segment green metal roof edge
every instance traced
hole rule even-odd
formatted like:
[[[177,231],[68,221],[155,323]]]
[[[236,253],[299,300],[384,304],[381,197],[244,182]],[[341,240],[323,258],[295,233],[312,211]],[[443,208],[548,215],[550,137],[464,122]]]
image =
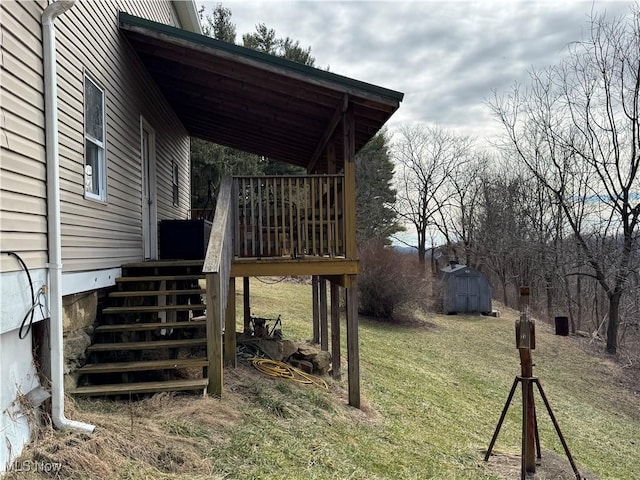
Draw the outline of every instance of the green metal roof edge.
[[[209,47],[246,57],[263,63],[277,66],[345,86],[358,89],[368,93],[388,98],[400,102],[404,98],[404,93],[396,91],[313,67],[279,57],[254,50],[238,45],[218,40],[204,35],[198,34],[182,29],[141,18],[121,11],[119,15],[119,26],[127,25],[145,28],[173,37],[193,42],[203,46]]]

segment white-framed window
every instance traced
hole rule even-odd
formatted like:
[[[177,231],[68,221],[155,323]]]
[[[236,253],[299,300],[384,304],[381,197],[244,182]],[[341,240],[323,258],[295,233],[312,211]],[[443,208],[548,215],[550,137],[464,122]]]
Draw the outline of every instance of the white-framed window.
[[[99,85],[85,74],[84,79],[84,98],[85,112],[84,121],[85,155],[84,177],[85,197],[106,202],[106,157],[105,153],[106,139],[105,112],[105,92]]]
[[[179,173],[178,164],[173,159],[172,164],[172,190],[173,206],[179,206]]]

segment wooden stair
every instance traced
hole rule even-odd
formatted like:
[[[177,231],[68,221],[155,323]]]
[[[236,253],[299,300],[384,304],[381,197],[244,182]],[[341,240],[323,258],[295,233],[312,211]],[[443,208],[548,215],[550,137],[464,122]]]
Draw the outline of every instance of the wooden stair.
[[[77,387],[73,393],[77,395],[92,396],[107,396],[137,394],[142,394],[155,393],[167,391],[205,391],[208,384],[208,379],[187,379],[180,380],[153,382],[138,382]]]
[[[108,296],[108,305],[99,312],[98,323],[94,330],[94,343],[87,348],[88,363],[75,372],[79,374],[78,385],[71,393],[81,396],[122,396],[131,397],[167,391],[206,391],[208,384],[206,369],[208,363],[206,355],[206,321],[203,315],[205,307],[202,301],[205,290],[201,286],[203,261],[173,261],[169,260],[130,264],[122,266],[123,276],[116,279],[116,287]]]

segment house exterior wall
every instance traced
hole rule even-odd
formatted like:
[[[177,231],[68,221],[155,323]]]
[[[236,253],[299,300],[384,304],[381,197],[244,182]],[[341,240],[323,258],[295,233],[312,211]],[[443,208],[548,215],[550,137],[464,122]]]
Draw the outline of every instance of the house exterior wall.
[[[43,269],[47,260],[46,211],[46,184],[42,44],[40,16],[47,2],[0,2],[0,25],[2,29],[0,106],[2,113],[0,119],[2,131],[0,135],[0,250],[18,252],[30,269]],[[0,272],[20,270],[20,265],[15,259],[3,254],[0,258]]]
[[[61,215],[63,271],[63,295],[69,295],[113,285],[123,263],[142,260],[142,218],[141,117],[154,128],[156,139],[156,182],[158,219],[188,218],[190,195],[189,139],[184,128],[118,29],[119,10],[162,23],[179,26],[178,16],[171,1],[114,0],[95,2],[80,1],[56,20]],[[38,385],[32,350],[31,334],[19,340],[18,328],[33,302],[26,273],[16,258],[4,252],[15,252],[25,261],[35,290],[48,283],[47,216],[43,56],[41,16],[49,1],[0,1],[1,54],[0,60],[0,251],[0,416],[0,474],[19,455],[30,436],[30,428],[25,416],[14,413],[16,399]],[[86,73],[105,90],[107,187],[105,203],[89,199],[84,196],[84,77]],[[172,162],[177,163],[179,174],[179,203],[174,207],[172,193]],[[34,323],[48,314],[45,306],[34,310]],[[43,293],[36,299],[47,305]]]
[[[140,121],[141,115],[156,130],[156,171],[158,219],[187,218],[190,206],[189,185],[189,140],[183,127],[119,31],[117,16],[119,10],[172,25],[179,21],[170,2],[123,2],[80,2],[57,20],[58,93],[63,274],[117,268],[123,263],[139,260],[142,255],[142,180],[140,150]],[[17,251],[30,269],[44,268],[47,260],[46,181],[41,15],[48,2],[9,2],[0,2],[2,32],[2,120],[0,180],[0,246],[2,251]],[[106,129],[107,200],[101,203],[84,197],[84,114],[83,81],[86,73],[106,90]],[[171,182],[171,161],[178,162],[180,196],[178,208],[173,206]],[[14,259],[2,254],[0,261],[0,272],[20,270],[20,266]]]
[[[118,4],[107,2],[79,2],[60,19],[58,28],[60,137],[60,165],[63,273],[112,268],[142,259],[142,184],[140,124],[141,116],[154,128],[156,136],[156,182],[158,219],[187,218],[189,210],[189,142],[186,132],[125,40],[118,30]],[[106,122],[107,202],[87,200],[84,195],[84,166],[83,81],[86,73],[105,90]],[[170,24],[176,23],[171,5],[166,2],[127,2],[119,7],[135,15]],[[178,162],[178,170],[182,172],[179,207],[174,207],[172,202],[171,171],[172,160]]]

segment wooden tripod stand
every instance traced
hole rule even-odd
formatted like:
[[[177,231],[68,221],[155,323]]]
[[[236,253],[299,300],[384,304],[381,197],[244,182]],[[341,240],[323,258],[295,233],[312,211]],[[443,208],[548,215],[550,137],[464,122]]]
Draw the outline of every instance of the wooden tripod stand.
[[[520,318],[516,323],[516,343],[520,354],[521,364],[521,375],[515,377],[513,384],[483,461],[488,461],[505,417],[514,396],[518,383],[522,384],[522,440],[521,463],[521,480],[525,480],[527,473],[536,473],[535,457],[541,458],[541,452],[534,398],[534,392],[533,385],[536,385],[577,480],[582,478],[577,468],[540,382],[538,378],[533,376],[533,366],[531,350],[535,349],[535,323],[529,318],[529,287],[520,287],[520,303],[521,313]]]

